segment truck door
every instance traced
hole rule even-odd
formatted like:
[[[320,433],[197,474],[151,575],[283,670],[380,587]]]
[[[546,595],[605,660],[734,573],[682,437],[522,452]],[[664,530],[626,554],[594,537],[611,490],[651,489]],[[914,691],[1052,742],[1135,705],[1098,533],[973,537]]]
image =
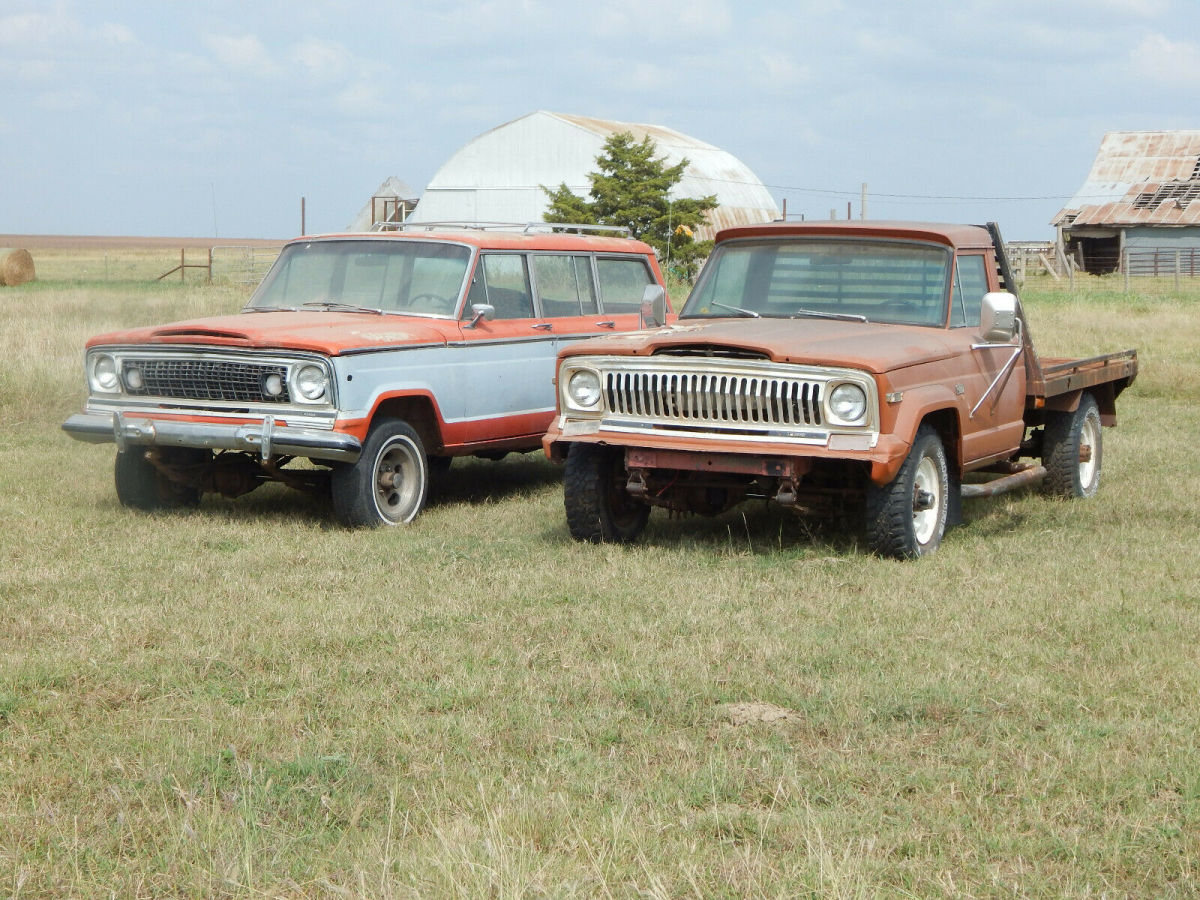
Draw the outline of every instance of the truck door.
[[[979,334],[980,314],[983,296],[989,290],[987,259],[983,253],[969,254],[963,253],[956,260],[951,312],[951,330],[959,339],[970,360],[965,367],[964,398],[968,420],[963,436],[964,463],[1010,456],[1019,446],[1024,436],[1025,370],[1021,359],[1006,369],[1014,353],[1013,348],[1004,345],[984,346]]]

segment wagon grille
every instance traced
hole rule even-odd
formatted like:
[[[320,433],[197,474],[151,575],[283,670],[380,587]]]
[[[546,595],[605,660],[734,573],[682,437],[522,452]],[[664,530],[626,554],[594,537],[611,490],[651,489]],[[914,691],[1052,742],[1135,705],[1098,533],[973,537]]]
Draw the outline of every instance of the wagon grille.
[[[290,397],[287,385],[287,366],[279,364],[197,359],[124,359],[122,363],[122,374],[127,393],[136,396],[153,396],[177,399],[244,402],[249,403],[290,403]],[[283,390],[277,395],[269,395],[264,388],[264,384],[269,375],[278,375]],[[142,387],[135,389],[130,386],[130,374],[134,371],[140,372],[143,382]]]
[[[790,427],[821,425],[821,382],[795,377],[789,377],[680,372],[617,372],[604,373],[604,388],[608,411],[616,415],[652,419],[699,426]]]

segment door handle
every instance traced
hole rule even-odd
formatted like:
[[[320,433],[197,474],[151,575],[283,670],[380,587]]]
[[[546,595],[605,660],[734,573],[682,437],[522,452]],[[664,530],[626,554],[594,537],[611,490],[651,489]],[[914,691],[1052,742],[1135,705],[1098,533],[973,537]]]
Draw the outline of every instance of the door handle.
[[[611,328],[615,328],[615,321],[611,320],[606,320],[595,323],[597,327]]]
[[[538,323],[531,326],[534,329],[543,329],[548,331],[553,329],[553,323],[546,322],[542,323]]]

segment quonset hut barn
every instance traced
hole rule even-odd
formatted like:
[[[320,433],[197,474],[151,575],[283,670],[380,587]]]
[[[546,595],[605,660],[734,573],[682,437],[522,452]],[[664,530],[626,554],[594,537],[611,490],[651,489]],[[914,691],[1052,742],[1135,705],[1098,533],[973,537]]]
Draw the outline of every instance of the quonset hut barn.
[[[549,201],[541,185],[553,189],[564,183],[579,196],[588,197],[590,189],[588,173],[594,171],[606,138],[627,130],[639,141],[648,135],[656,145],[656,155],[673,165],[685,156],[691,163],[673,193],[678,197],[700,197],[715,193],[720,206],[708,216],[712,227],[696,236],[703,240],[722,227],[774,220],[781,216],[772,197],[752,171],[728,152],[668,128],[537,111],[479,135],[456,152],[434,175],[408,221],[413,222],[486,222],[523,223],[540,221]]]
[[[1184,274],[1200,275],[1200,131],[1168,131],[1160,132],[1106,132],[1085,183],[1050,223],[1057,228],[1059,258],[1071,255],[1084,270],[1098,274],[1123,270],[1135,274],[1173,274],[1178,266]]]

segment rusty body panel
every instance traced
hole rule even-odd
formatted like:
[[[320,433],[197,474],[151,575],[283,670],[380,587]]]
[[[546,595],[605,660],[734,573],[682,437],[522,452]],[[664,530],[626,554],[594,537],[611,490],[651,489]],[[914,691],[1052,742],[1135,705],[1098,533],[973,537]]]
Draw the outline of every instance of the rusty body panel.
[[[1137,353],[1132,350],[1084,359],[1038,359],[1016,296],[997,227],[899,222],[809,222],[726,228],[677,322],[667,327],[585,341],[559,352],[559,412],[542,442],[547,456],[567,463],[566,507],[572,535],[585,540],[630,539],[639,530],[637,510],[651,505],[712,516],[749,497],[764,497],[796,511],[827,512],[844,503],[866,507],[871,546],[889,555],[915,556],[935,548],[946,525],[959,519],[959,486],[966,473],[988,473],[992,480],[963,487],[962,496],[990,496],[1044,479],[1056,490],[1093,491],[1098,480],[1100,425],[1115,425],[1115,399],[1137,376]],[[1042,467],[1017,462],[1022,456],[1040,456]],[[602,519],[606,502],[624,518]],[[1072,439],[1081,449],[1062,449]]]

